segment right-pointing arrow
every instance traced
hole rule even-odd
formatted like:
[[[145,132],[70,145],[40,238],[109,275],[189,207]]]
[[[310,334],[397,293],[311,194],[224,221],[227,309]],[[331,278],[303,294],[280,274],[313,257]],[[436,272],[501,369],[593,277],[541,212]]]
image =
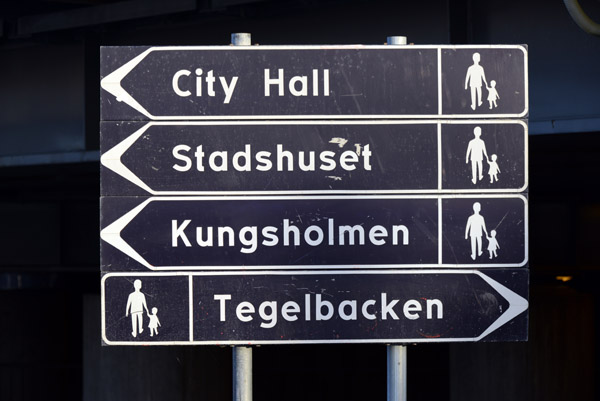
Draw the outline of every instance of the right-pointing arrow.
[[[475,271],[475,273],[484,280],[502,296],[509,302],[509,308],[490,326],[479,336],[475,339],[478,341],[490,334],[528,309],[528,301],[524,298],[479,271]]]
[[[333,343],[409,343],[432,342],[521,341],[527,340],[527,293],[528,271],[524,269],[492,269],[485,273],[474,270],[434,270],[404,269],[371,271],[293,271],[289,272],[255,271],[236,272],[108,273],[102,279],[102,298],[104,306],[103,332],[105,341],[116,345],[134,342],[151,345],[167,340],[185,344],[232,344]],[[137,280],[144,282],[144,288],[152,288],[152,303],[166,306],[161,310],[162,316],[179,316],[169,320],[171,333],[181,333],[176,337],[132,337],[130,321],[122,319],[123,302],[133,290],[132,284]],[[166,305],[177,304],[190,305],[189,320],[181,313],[181,307],[169,312]],[[244,314],[236,313],[238,305],[244,305]],[[512,325],[508,323],[520,316]]]

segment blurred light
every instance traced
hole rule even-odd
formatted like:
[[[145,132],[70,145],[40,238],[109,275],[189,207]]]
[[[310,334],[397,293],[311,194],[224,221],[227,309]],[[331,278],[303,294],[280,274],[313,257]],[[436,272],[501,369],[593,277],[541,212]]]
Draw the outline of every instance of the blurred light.
[[[568,281],[572,280],[573,277],[571,276],[556,276],[556,280],[564,282],[568,282]]]

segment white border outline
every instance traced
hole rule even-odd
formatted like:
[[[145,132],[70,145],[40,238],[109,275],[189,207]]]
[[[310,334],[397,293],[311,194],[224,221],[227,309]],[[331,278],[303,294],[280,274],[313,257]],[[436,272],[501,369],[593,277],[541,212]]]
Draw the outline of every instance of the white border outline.
[[[442,123],[438,121],[437,124],[437,153],[438,177],[437,190],[440,194],[444,192],[443,187],[443,175],[442,144]],[[464,190],[449,190],[452,191],[461,192]],[[528,185],[524,182],[524,186]]]
[[[306,200],[361,200],[396,199],[437,199],[439,205],[443,199],[482,199],[489,198],[512,199],[519,199],[523,201],[524,215],[524,258],[522,262],[516,263],[492,263],[480,265],[476,263],[464,264],[455,264],[443,263],[415,265],[416,264],[370,264],[318,265],[268,265],[269,269],[276,270],[289,270],[308,269],[312,271],[327,269],[375,269],[416,268],[471,268],[475,266],[482,269],[505,267],[517,268],[526,266],[529,259],[529,233],[528,200],[524,195],[518,194],[499,195],[493,194],[485,195],[433,195],[411,196],[401,195],[379,196],[300,196],[296,197],[286,196],[266,196],[228,197],[226,201],[253,200],[271,200],[283,201]],[[264,265],[186,266],[154,266],[147,261],[125,241],[121,238],[120,233],[135,216],[141,212],[150,202],[173,201],[224,201],[223,197],[152,197],[147,199],[139,205],[101,230],[101,238],[106,242],[152,271],[198,271],[221,270],[248,271],[264,268]],[[438,206],[438,239],[443,229],[443,225],[439,223],[440,213]],[[442,243],[438,240],[438,248]]]
[[[440,198],[438,202],[438,265],[442,266],[443,264],[443,203]]]
[[[291,121],[205,122],[148,122],[118,144],[102,154],[101,159],[101,164],[108,169],[154,196],[173,195],[208,195],[259,195],[354,194],[413,194],[417,193],[432,194],[508,193],[524,192],[528,187],[528,124],[521,120],[408,120],[390,121],[386,120],[366,121],[295,121]],[[122,156],[151,126],[292,126],[311,125],[315,126],[324,125],[420,125],[438,125],[438,178],[437,189],[414,190],[410,189],[390,190],[325,190],[245,191],[157,191],[152,189],[125,166],[121,160]],[[484,125],[488,124],[503,125],[520,124],[523,128],[524,154],[523,186],[519,188],[479,189],[442,189],[442,147],[443,125],[473,125],[471,124]]]
[[[189,309],[188,307],[189,313],[189,338],[190,342],[193,342],[193,336],[194,322],[193,318],[194,314],[193,291],[193,276],[189,274],[189,282],[188,280],[189,288]]]
[[[438,115],[442,117],[443,111],[443,103],[442,80],[443,76],[442,71],[442,48],[438,48],[437,51],[437,68],[438,90],[438,94],[437,92],[438,100]]]
[[[527,310],[529,305],[528,301],[508,288],[479,271],[474,269],[463,269],[461,270],[425,270],[377,271],[299,271],[277,272],[269,271],[235,272],[202,272],[186,273],[182,272],[160,273],[107,273],[101,279],[101,333],[102,339],[106,345],[124,345],[137,346],[160,345],[236,345],[277,344],[327,344],[374,343],[415,343],[438,342],[476,342],[482,339]],[[189,276],[190,282],[194,276],[217,276],[280,275],[326,275],[366,274],[372,275],[393,274],[474,274],[480,277],[509,302],[509,308],[491,325],[481,334],[477,337],[455,338],[438,338],[430,339],[426,338],[398,339],[310,340],[276,340],[242,341],[167,341],[145,342],[123,341],[109,341],[106,336],[106,314],[105,305],[106,301],[105,284],[108,277]],[[191,339],[193,334],[193,326],[189,327]],[[190,304],[194,301],[190,299]]]
[[[393,46],[371,45],[325,45],[303,46],[268,46],[178,46],[150,47],[103,78],[100,84],[103,89],[151,120],[235,120],[314,119],[356,119],[383,118],[523,118],[529,113],[528,72],[528,53],[523,45],[428,45]],[[420,115],[291,115],[259,115],[213,116],[156,116],[151,114],[142,106],[126,91],[121,87],[121,80],[143,60],[150,53],[156,51],[196,51],[200,50],[227,51],[243,51],[298,50],[388,50],[393,51],[429,49],[438,51],[438,97],[441,89],[441,49],[448,49],[462,50],[467,49],[517,49],[522,51],[524,55],[524,109],[521,113],[503,114],[441,114],[441,102],[438,98],[438,114]]]

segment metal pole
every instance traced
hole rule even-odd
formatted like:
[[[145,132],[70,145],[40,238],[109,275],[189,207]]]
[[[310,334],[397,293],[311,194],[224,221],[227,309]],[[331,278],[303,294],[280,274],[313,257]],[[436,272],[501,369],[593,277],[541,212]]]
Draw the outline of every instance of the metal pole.
[[[243,346],[234,346],[232,354],[233,376],[233,401],[252,401],[252,348]],[[251,33],[231,33],[231,44],[235,46],[251,46]]]
[[[405,36],[388,36],[387,39],[386,43],[389,45],[407,45],[407,37]]]
[[[407,401],[407,350],[406,346],[398,345],[387,345],[387,401]],[[407,36],[388,36],[386,43],[389,45],[407,45]]]
[[[387,345],[387,401],[407,401],[407,384],[406,380],[407,376],[407,347],[402,345]]]
[[[231,44],[237,46],[250,46],[251,44],[251,34],[249,33],[232,33],[231,36]]]
[[[236,346],[233,349],[233,401],[252,401],[252,347]]]

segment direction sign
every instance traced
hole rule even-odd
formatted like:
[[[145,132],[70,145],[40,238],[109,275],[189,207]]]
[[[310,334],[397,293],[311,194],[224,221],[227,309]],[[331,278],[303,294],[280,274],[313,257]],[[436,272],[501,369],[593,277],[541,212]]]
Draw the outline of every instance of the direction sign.
[[[101,119],[106,121],[143,120],[168,120],[308,118],[413,118],[500,117],[521,118],[528,114],[527,52],[525,46],[509,45],[481,46],[314,46],[106,47],[101,47]]]
[[[116,345],[247,344],[321,343],[391,343],[492,341],[503,340],[524,341],[527,337],[528,288],[528,269],[503,269],[481,272],[474,270],[407,270],[403,271],[301,272],[187,273],[161,273],[139,274],[109,273],[102,278],[102,336],[105,343]]]
[[[287,269],[413,267],[518,267],[527,265],[528,255],[527,245],[528,231],[527,199],[520,195],[489,195],[399,196],[263,197],[158,197],[153,198],[105,197],[101,199],[102,271],[197,270]]]
[[[527,339],[528,278],[527,141],[528,89],[527,47],[515,45],[479,46],[316,46],[102,47],[101,52],[101,219],[102,333],[104,344],[129,345],[406,342],[519,341]]]
[[[487,120],[446,121],[407,120],[403,121],[255,122],[149,122],[102,122],[101,127],[102,192],[103,196],[122,195],[323,194],[346,193],[420,193],[517,192],[527,188],[527,125],[522,121]]]

